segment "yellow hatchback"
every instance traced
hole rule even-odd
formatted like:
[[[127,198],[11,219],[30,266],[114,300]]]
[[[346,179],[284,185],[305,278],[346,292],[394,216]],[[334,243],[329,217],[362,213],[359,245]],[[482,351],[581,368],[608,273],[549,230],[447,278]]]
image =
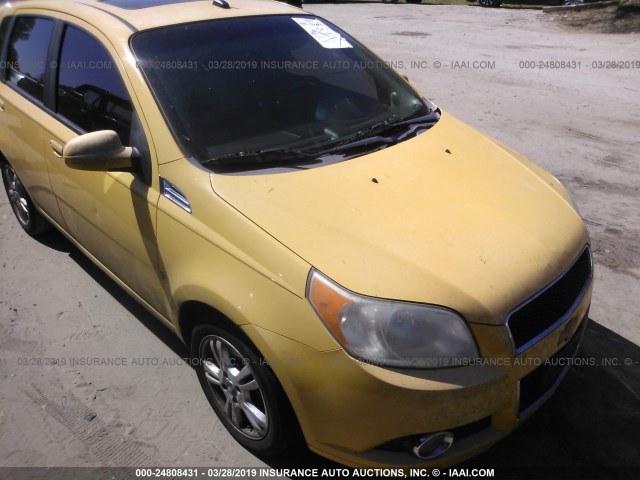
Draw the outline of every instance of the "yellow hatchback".
[[[216,415],[237,441],[256,455],[280,455],[302,437],[313,451],[350,466],[441,466],[457,462],[489,447],[525,420],[556,388],[578,346],[587,321],[593,275],[588,233],[568,193],[554,177],[502,144],[489,139],[430,103],[382,60],[330,22],[283,3],[266,0],[60,0],[26,0],[3,6],[0,31],[0,159],[5,188],[19,224],[33,236],[54,225],[111,277],[189,345],[200,382]]]

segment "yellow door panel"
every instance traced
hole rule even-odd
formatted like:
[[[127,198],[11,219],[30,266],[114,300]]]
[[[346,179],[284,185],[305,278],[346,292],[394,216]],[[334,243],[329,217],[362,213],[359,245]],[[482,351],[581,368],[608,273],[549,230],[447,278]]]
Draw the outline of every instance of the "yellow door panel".
[[[61,223],[61,218],[57,203],[52,191],[44,155],[44,136],[42,126],[47,113],[7,85],[2,85],[0,97],[4,105],[4,110],[0,113],[1,117],[0,142],[2,146],[2,152],[7,159],[19,173],[21,181],[25,186],[33,201],[55,221]]]

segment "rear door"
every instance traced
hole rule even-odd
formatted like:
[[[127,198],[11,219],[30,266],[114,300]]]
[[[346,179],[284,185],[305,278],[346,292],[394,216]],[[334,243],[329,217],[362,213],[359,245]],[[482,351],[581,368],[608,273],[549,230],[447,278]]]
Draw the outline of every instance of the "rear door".
[[[54,33],[55,21],[45,16],[31,15],[17,15],[3,18],[1,28],[3,41],[0,59],[0,149],[5,157],[17,172],[33,201],[55,222],[62,225],[62,218],[55,198],[52,192],[47,165],[44,155],[44,133],[41,126],[51,118],[45,107],[46,84],[52,68],[47,61],[50,43]]]

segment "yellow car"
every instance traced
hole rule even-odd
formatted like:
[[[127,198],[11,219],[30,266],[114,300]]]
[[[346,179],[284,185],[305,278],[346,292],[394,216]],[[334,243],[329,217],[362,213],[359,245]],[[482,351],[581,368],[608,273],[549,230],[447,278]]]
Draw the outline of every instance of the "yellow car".
[[[430,103],[384,62],[332,23],[285,4],[266,0],[60,0],[30,0],[4,5],[1,15],[0,147],[4,185],[19,224],[33,236],[52,225],[190,346],[199,380],[217,416],[238,442],[255,454],[279,455],[302,437],[313,451],[349,466],[440,466],[458,462],[489,447],[521,423],[555,390],[576,350],[587,321],[593,275],[588,233],[567,192],[554,177],[513,151],[479,133]]]

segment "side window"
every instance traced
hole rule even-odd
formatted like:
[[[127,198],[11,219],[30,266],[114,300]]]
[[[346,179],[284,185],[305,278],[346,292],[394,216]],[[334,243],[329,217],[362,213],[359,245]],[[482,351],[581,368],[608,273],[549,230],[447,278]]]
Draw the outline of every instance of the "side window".
[[[116,66],[108,52],[98,40],[80,29],[70,26],[65,27],[58,66],[58,83],[56,99],[57,112],[84,131],[114,130],[120,137],[123,145],[129,145],[129,140],[133,110],[131,101]]]
[[[1,23],[0,26],[0,55],[2,55],[4,51],[5,39],[9,25],[12,19],[12,17],[8,16],[3,18]]]
[[[54,23],[52,19],[26,16],[18,16],[15,22],[8,47],[7,62],[7,81],[38,100],[43,102],[44,88],[44,79],[49,45]]]

